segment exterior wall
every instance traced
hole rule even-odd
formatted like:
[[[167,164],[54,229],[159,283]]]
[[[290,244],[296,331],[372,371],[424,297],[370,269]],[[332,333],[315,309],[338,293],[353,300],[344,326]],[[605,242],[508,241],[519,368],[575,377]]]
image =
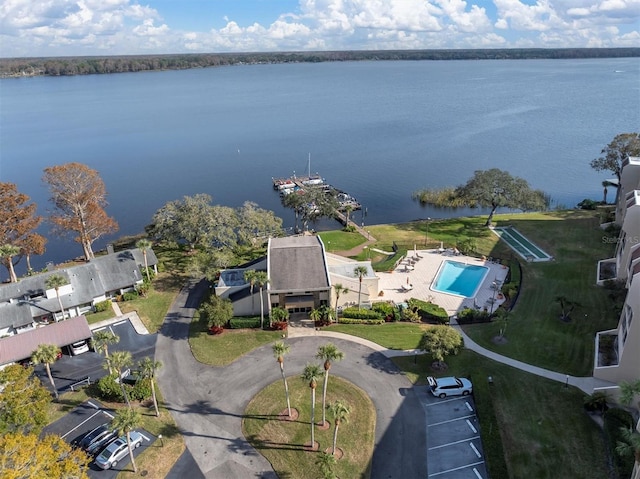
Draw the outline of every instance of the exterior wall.
[[[621,226],[625,218],[626,212],[626,205],[625,198],[628,193],[639,188],[640,186],[640,158],[629,157],[623,164],[623,168],[621,174],[620,186],[618,190],[617,197],[618,202],[616,208],[616,216],[615,223]]]
[[[594,377],[616,383],[623,381],[632,381],[640,379],[640,337],[640,272],[634,276],[627,294],[624,308],[617,327],[613,330],[599,333],[599,335],[606,334],[617,335],[618,365],[597,367],[597,361],[594,370]],[[597,336],[596,343],[597,348],[599,338]]]
[[[624,280],[628,278],[628,270],[630,257],[632,249],[640,243],[640,190],[633,190],[635,191],[627,198],[635,203],[627,209],[620,234],[619,241],[616,251],[617,275],[617,279]]]

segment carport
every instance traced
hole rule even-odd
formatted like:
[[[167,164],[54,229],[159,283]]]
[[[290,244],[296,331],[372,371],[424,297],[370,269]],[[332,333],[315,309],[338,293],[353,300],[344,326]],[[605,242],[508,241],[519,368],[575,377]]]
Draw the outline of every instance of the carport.
[[[32,330],[2,339],[0,341],[0,365],[7,364],[29,358],[40,344],[53,344],[59,347],[63,347],[78,341],[87,339],[93,337],[85,316],[77,316],[72,318],[44,326],[38,327]]]

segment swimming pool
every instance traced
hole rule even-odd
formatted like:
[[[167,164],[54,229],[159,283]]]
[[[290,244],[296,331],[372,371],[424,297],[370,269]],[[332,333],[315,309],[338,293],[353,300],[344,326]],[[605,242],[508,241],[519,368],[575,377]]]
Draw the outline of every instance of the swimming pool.
[[[488,267],[476,265],[471,265],[460,262],[447,260],[443,262],[431,287],[432,290],[449,294],[466,297],[474,297],[479,287],[489,271]]]

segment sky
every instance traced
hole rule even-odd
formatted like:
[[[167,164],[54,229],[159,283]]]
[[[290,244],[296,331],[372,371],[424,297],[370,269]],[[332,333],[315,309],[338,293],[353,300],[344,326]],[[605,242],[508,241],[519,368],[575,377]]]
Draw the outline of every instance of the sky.
[[[279,51],[365,50],[489,48],[640,47],[640,0],[216,0],[0,0],[0,57],[20,57],[233,52]]]

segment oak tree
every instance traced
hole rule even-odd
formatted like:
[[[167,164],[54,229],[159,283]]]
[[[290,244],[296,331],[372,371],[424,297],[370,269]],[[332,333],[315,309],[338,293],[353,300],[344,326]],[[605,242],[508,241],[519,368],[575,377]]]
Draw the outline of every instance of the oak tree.
[[[456,330],[449,326],[443,325],[436,325],[424,332],[419,343],[418,348],[430,354],[434,360],[436,367],[443,367],[445,357],[449,355],[454,355],[458,353],[463,346],[463,341],[461,336]]]
[[[94,256],[92,244],[102,236],[116,232],[118,228],[118,224],[113,218],[108,216],[104,209],[107,204],[105,186],[97,171],[79,163],[69,163],[62,165],[45,168],[43,181],[48,184],[51,195],[50,200],[55,208],[55,212],[51,215],[50,220],[56,226],[55,233],[62,235],[73,233],[77,235],[74,239],[82,246],[85,259],[90,261]]]
[[[32,367],[24,367],[18,364],[14,364],[0,370],[0,433],[15,432],[34,433],[38,434],[48,422],[48,405],[52,399],[49,392],[35,375]]]
[[[11,245],[19,248],[18,254],[2,258],[3,265],[9,270],[12,281],[17,281],[11,271],[24,255],[28,256],[34,254],[44,254],[45,238],[33,231],[41,224],[42,218],[36,214],[37,204],[29,203],[30,199],[28,195],[18,192],[16,184],[0,182],[0,245]],[[28,263],[28,270],[32,269]]]
[[[73,448],[58,435],[47,435],[42,439],[36,434],[9,433],[0,436],[0,469],[3,479],[67,478],[88,479],[87,470],[90,459],[82,450]]]
[[[640,156],[640,133],[624,133],[616,136],[606,147],[602,149],[600,157],[591,161],[590,166],[597,171],[609,171],[615,175],[619,184],[621,177],[623,163],[628,157],[632,156],[636,157]],[[618,185],[611,184],[613,187]]]

